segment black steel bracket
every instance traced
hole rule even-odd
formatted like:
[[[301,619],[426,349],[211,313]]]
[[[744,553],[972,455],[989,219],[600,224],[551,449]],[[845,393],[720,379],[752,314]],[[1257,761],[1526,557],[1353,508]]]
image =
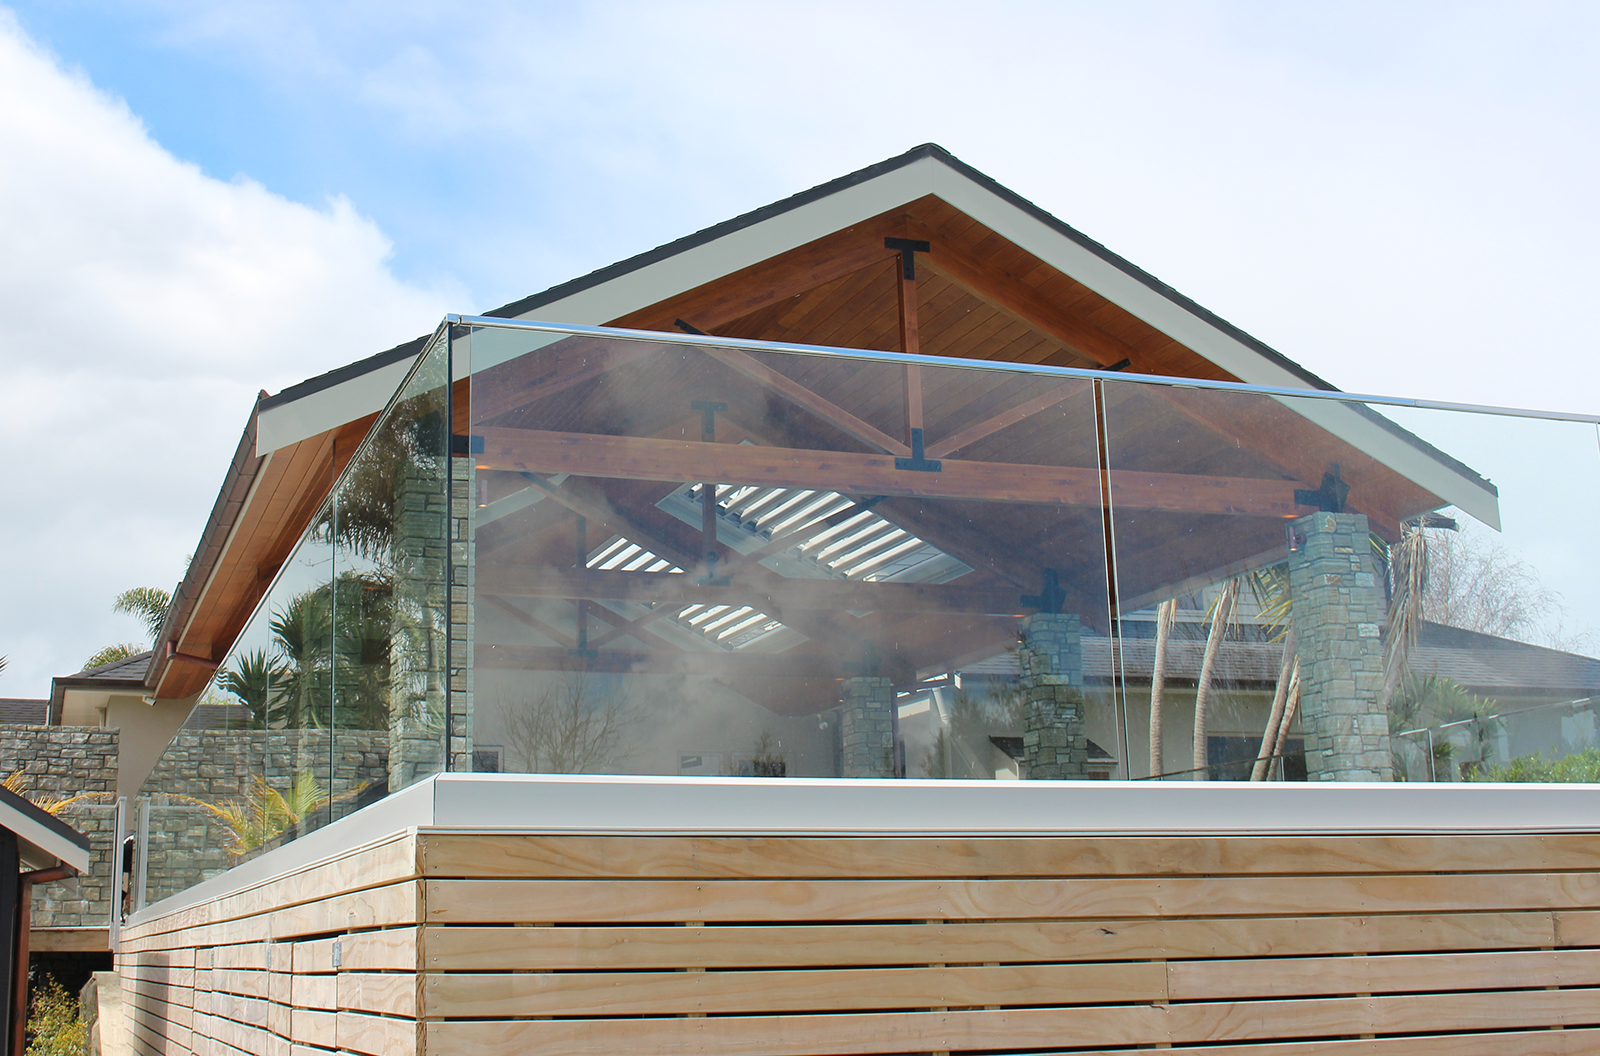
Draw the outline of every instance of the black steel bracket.
[[[1341,480],[1339,464],[1335,463],[1328,472],[1325,472],[1319,488],[1314,490],[1298,489],[1294,490],[1294,500],[1297,505],[1317,507],[1321,512],[1334,513],[1341,513],[1345,511],[1347,499],[1351,489],[1350,485]]]
[[[691,409],[700,411],[702,415],[703,441],[712,442],[715,438],[715,413],[727,411],[729,405],[725,402],[701,400],[695,400],[690,403]]]
[[[875,646],[872,642],[868,641],[862,644],[862,658],[859,663],[847,662],[841,665],[844,672],[848,677],[877,677],[881,667],[882,658]]]
[[[1020,601],[1024,606],[1034,608],[1043,613],[1060,614],[1063,610],[1067,593],[1061,588],[1058,570],[1052,567],[1043,568],[1040,595],[1022,595]]]
[[[924,436],[922,428],[913,428],[911,432],[911,442],[912,454],[910,458],[896,457],[895,468],[901,470],[927,472],[942,472],[942,460],[925,458]]]
[[[931,251],[930,243],[925,240],[915,240],[889,237],[884,240],[885,248],[899,251],[902,259],[903,276],[906,280],[914,281],[916,277],[914,253],[921,252],[926,253]]]
[[[468,457],[485,453],[485,440],[484,436],[451,435],[451,456],[456,457]]]

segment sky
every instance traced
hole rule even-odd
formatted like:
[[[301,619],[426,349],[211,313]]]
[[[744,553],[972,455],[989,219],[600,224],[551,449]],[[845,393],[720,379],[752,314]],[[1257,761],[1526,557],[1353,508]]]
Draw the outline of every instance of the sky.
[[[1229,2],[1007,3],[563,3],[245,0],[0,0],[0,426],[0,656],[0,696],[38,696],[105,644],[143,639],[139,621],[109,611],[121,589],[175,584],[194,549],[257,391],[272,391],[431,330],[444,313],[487,310],[932,140],[1344,389],[1584,412],[1600,411],[1592,320],[1600,277],[1596,254],[1600,7],[1582,3]],[[1563,433],[1563,458],[1589,459],[1586,437]]]

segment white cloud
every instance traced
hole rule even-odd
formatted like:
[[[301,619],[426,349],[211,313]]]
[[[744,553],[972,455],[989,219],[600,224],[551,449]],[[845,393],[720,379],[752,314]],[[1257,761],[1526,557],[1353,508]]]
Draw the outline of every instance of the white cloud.
[[[50,676],[70,673],[101,645],[143,637],[137,621],[109,613],[112,596],[129,586],[172,586],[195,545],[257,390],[276,389],[423,333],[465,300],[460,290],[423,290],[396,281],[386,265],[390,247],[382,232],[339,198],[318,208],[286,200],[251,182],[219,182],[162,150],[130,112],[30,42],[9,15],[0,12],[0,239],[0,443],[7,453],[0,470],[0,654],[11,655],[0,696],[44,695]]]

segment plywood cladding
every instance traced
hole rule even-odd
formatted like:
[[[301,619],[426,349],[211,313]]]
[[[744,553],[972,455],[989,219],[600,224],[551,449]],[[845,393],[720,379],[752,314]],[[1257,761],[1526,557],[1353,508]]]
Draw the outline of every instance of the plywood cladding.
[[[1162,1047],[1192,1056],[1580,1054],[1600,1048],[1600,852],[1594,836],[852,838],[412,834],[126,929],[119,958],[136,1052],[154,1054],[317,1053],[594,1056],[622,1052],[837,1056],[915,1052],[1109,1052]]]

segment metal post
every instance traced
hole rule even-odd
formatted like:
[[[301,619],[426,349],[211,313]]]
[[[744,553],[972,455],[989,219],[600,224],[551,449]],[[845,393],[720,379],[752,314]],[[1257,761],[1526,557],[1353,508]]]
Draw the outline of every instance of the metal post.
[[[118,797],[116,801],[114,836],[112,844],[109,897],[110,906],[108,926],[110,943],[113,953],[117,953],[123,912],[122,899],[124,854],[123,847],[128,831],[128,797]]]
[[[151,807],[151,797],[145,796],[138,799],[137,819],[136,870],[133,905],[135,911],[143,908],[146,903],[149,834]]]

